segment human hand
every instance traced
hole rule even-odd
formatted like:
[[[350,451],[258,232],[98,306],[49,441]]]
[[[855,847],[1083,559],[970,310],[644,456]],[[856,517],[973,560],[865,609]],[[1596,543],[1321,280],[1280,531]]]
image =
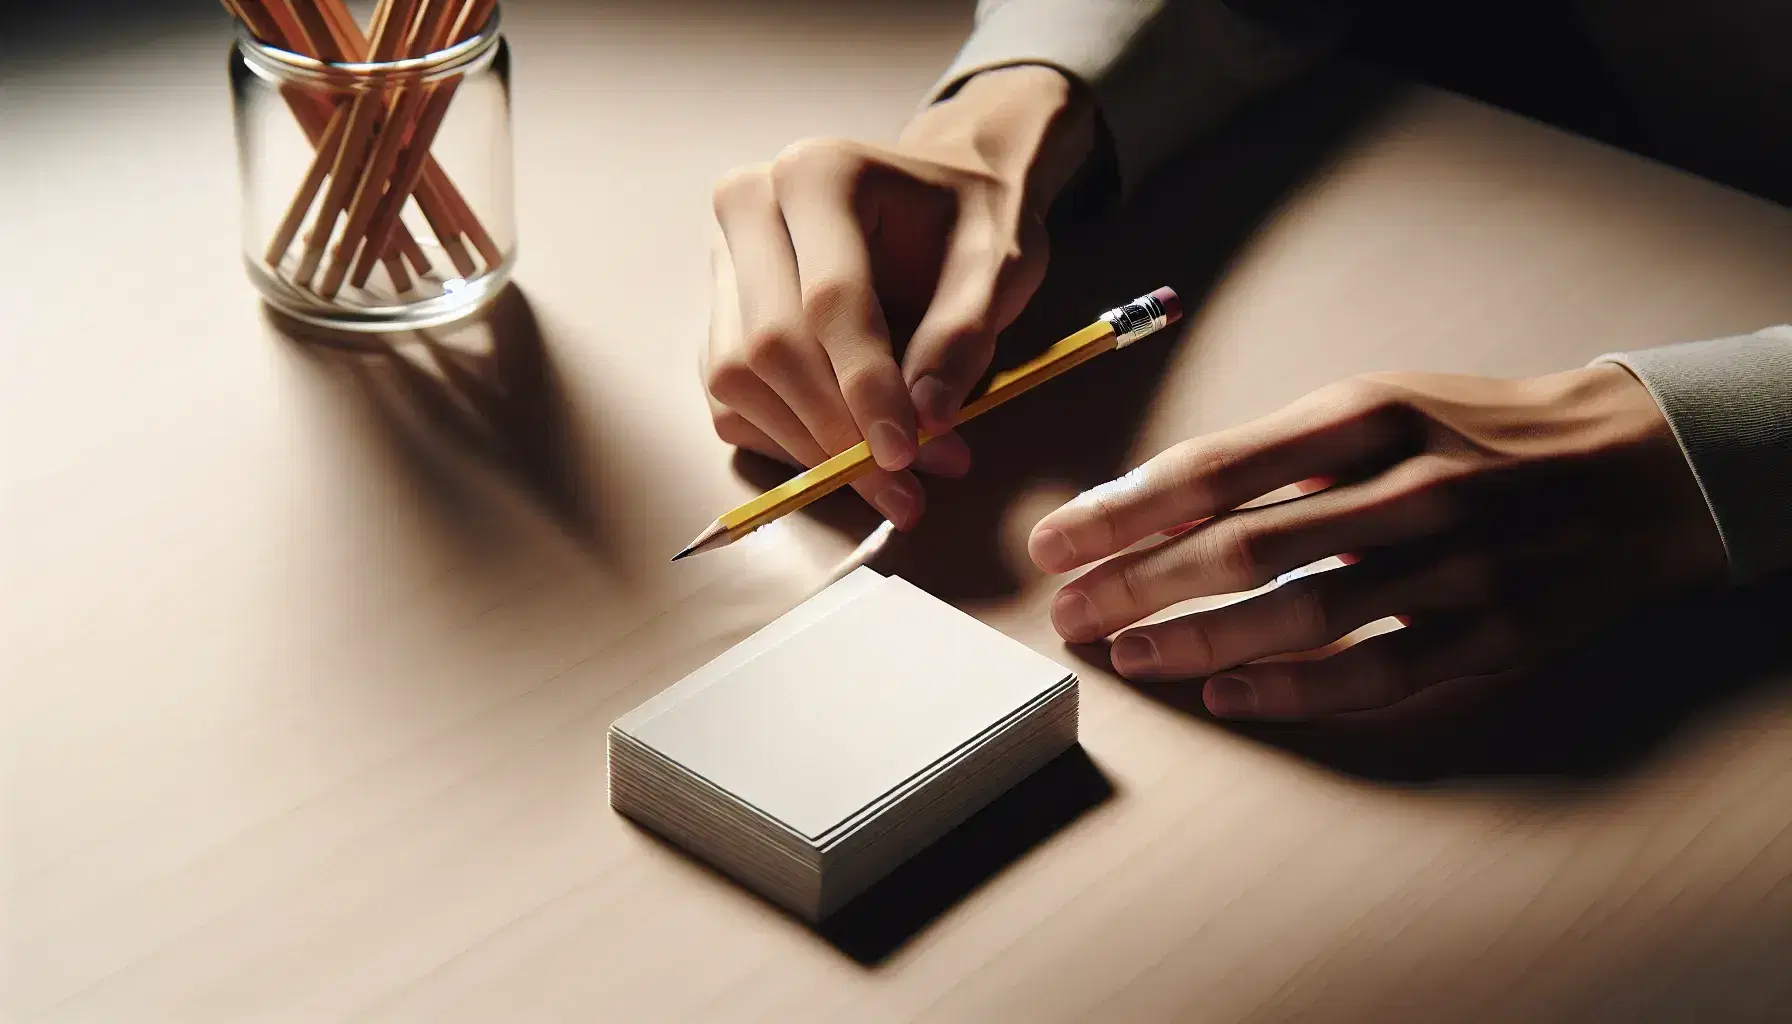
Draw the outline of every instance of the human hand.
[[[715,285],[710,336],[701,367],[718,436],[740,447],[809,467],[865,439],[880,470],[855,481],[854,487],[898,528],[912,527],[922,512],[924,496],[909,467],[958,476],[969,467],[969,450],[951,429],[951,419],[991,362],[997,334],[1020,313],[1043,277],[1048,254],[1042,214],[1084,156],[1092,128],[1067,78],[1045,67],[1017,67],[979,74],[954,97],[917,115],[894,148],[831,138],[798,142],[768,165],[739,168],[717,185],[714,206],[723,239],[714,255]],[[920,449],[917,428],[942,435]],[[911,330],[899,365],[896,344]]]
[[[1051,609],[1055,627],[1070,642],[1092,642],[1123,628],[1110,651],[1116,672],[1138,680],[1208,677],[1203,696],[1209,711],[1224,717],[1302,718],[1384,706],[1437,682],[1516,668],[1586,638],[1638,604],[1724,578],[1726,553],[1700,490],[1661,412],[1641,384],[1619,365],[1600,366],[1524,380],[1402,373],[1359,377],[1319,391],[1259,421],[1175,445],[1124,477],[1083,494],[1039,521],[1028,548],[1038,566],[1053,573],[1108,559],[1058,592]],[[1234,605],[1126,629],[1184,599],[1251,590],[1333,554],[1348,556],[1350,565],[1304,576]],[[1324,658],[1267,661],[1261,659],[1322,648],[1367,623],[1398,615],[1405,627],[1369,638]],[[1299,498],[1247,509],[1238,506],[1280,488],[1316,478],[1338,481]],[[1202,519],[1194,528],[1142,550],[1121,553],[1140,541]]]

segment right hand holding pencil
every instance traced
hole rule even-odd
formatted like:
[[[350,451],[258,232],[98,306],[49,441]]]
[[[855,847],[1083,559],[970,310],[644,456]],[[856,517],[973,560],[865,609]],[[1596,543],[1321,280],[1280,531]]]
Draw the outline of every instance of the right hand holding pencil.
[[[967,472],[971,455],[960,438],[947,432],[920,450],[917,430],[942,431],[990,365],[997,334],[1018,316],[1045,275],[1047,241],[1042,214],[1089,150],[1090,120],[1067,79],[1047,67],[1020,67],[980,73],[951,98],[918,114],[894,147],[831,139],[807,140],[787,148],[773,163],[736,169],[717,186],[714,204],[723,239],[716,252],[714,306],[702,370],[717,433],[725,442],[808,467],[865,439],[880,469],[853,486],[899,529],[916,524],[925,500],[911,468],[950,476]]]

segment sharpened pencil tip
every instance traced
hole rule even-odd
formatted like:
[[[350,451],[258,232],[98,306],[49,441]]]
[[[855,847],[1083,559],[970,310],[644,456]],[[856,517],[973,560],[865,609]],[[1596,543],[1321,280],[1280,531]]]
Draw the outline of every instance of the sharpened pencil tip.
[[[732,539],[718,520],[708,527],[677,554],[673,556],[672,561],[676,561],[692,555],[702,553],[728,544]]]

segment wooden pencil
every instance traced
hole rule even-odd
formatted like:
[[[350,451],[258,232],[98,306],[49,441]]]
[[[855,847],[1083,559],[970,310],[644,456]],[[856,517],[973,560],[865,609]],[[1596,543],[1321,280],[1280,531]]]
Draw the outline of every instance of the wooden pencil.
[[[1009,371],[996,374],[981,396],[963,406],[954,418],[953,426],[960,425],[1103,353],[1122,348],[1175,322],[1181,315],[1180,300],[1167,286],[1104,314],[1096,322],[1057,342],[1037,357]],[[767,524],[808,505],[874,470],[876,465],[863,441],[720,516],[672,559],[678,559],[723,547]],[[921,444],[931,437],[922,433]]]
[[[315,151],[334,152],[346,123],[347,111],[323,96],[293,85],[283,85],[281,95]],[[226,10],[245,24],[254,37],[271,45],[297,51],[306,49],[299,23],[282,4],[253,0],[221,0]],[[394,236],[391,252],[379,255],[397,292],[404,293],[412,287],[400,255],[420,275],[432,269],[422,250],[407,230]],[[290,210],[276,232],[265,261],[275,268],[295,237],[326,170],[327,162],[315,161],[316,180],[308,175],[301,187],[304,203]]]
[[[427,156],[417,197],[418,206],[458,273],[465,277],[475,270],[471,257],[458,240],[464,231],[483,230],[464,198],[432,156]],[[343,27],[344,46],[350,52],[366,53],[369,45],[368,37],[363,34],[348,11],[344,0],[312,0]],[[442,0],[451,11],[455,5],[466,5],[471,0]]]
[[[345,112],[327,102],[315,103],[316,97],[306,94],[295,100],[288,96],[289,108],[315,150],[328,150],[340,142],[340,133],[346,125]],[[395,241],[395,247],[380,257],[395,290],[402,295],[413,287],[413,282],[405,267],[407,259],[418,274],[427,273],[431,265],[414,239],[408,233]],[[295,87],[286,86],[294,93],[303,93]]]
[[[343,230],[323,279],[315,291],[326,299],[334,298],[348,273],[350,262],[361,243],[394,168],[405,134],[404,128],[414,120],[416,104],[423,93],[423,88],[401,84],[384,100],[384,129],[380,131],[347,207],[347,215]],[[452,28],[451,20],[446,17],[449,0],[426,0],[402,52],[407,57],[420,57],[443,47]]]
[[[298,233],[342,141],[349,115],[349,104],[337,104],[329,95],[288,85],[282,89],[294,114],[311,138],[316,154],[281,223],[277,226],[263,259],[276,269]],[[315,44],[287,0],[223,0],[226,8],[246,23],[255,37],[271,45],[326,60],[328,54],[357,58],[365,53],[365,42],[351,16],[339,2],[319,5],[325,16],[322,22],[312,21],[323,42]],[[433,268],[414,238],[406,231],[394,238],[393,250],[379,255],[398,293],[410,290],[410,279],[398,257],[402,255],[416,273],[425,274]],[[325,124],[319,132],[305,126],[307,120]],[[313,108],[309,113],[302,112],[301,106]]]
[[[392,174],[390,184],[367,230],[367,242],[349,280],[358,287],[364,283],[378,254],[391,244],[391,234],[400,224],[399,215],[406,199],[415,191],[420,200],[430,191],[431,183],[427,174],[429,148],[442,123],[459,83],[457,78],[431,85],[424,91],[421,111],[417,115],[410,143]],[[484,27],[495,6],[495,0],[470,0],[460,11],[448,36],[450,46],[463,42]],[[490,268],[502,261],[502,253],[477,219],[469,216],[463,220],[469,238]]]
[[[288,12],[298,23],[302,31],[302,36],[288,35],[294,39],[302,38],[309,44],[307,52],[327,62],[339,62],[351,59],[351,55],[336,35],[330,22],[318,6],[308,0],[267,0],[272,8]]]
[[[329,180],[311,230],[305,240],[292,281],[308,287],[322,259],[338,220],[351,198],[351,191],[359,181],[377,124],[377,116],[384,108],[384,95],[371,91],[357,91],[349,101],[350,109],[348,126],[332,159]],[[396,57],[417,0],[380,0],[374,18],[375,32],[367,58],[375,63],[388,63]],[[301,2],[299,8],[316,12],[316,5]]]
[[[376,138],[396,126],[401,136],[412,126],[380,118],[387,108],[383,97],[371,103],[335,102],[321,95],[315,100],[329,109],[328,122],[315,144],[319,151],[271,239],[264,259],[276,268],[294,242],[313,204],[321,206],[294,278],[300,284],[308,283],[323,255],[318,229],[326,245],[338,219],[347,211],[331,199],[340,188],[330,172],[343,170],[340,203],[348,204],[364,183],[380,189],[385,181],[364,182],[363,163]],[[376,58],[380,36],[407,55],[425,28],[425,12],[418,9],[419,0],[383,0],[375,14],[372,40],[362,32],[342,0],[226,0],[225,6],[245,22],[253,34],[271,44],[325,60],[357,61]],[[491,264],[498,262],[497,247],[465,199],[426,149],[418,155],[419,165],[405,199],[413,196],[458,275],[473,276],[480,268],[460,239],[465,233]],[[368,247],[368,262],[384,262],[401,293],[409,283],[395,257],[401,253],[420,274],[432,269],[408,231],[396,216],[380,233],[381,245]],[[489,14],[490,4],[479,0],[433,0],[440,22],[460,25],[478,10]],[[394,3],[412,8],[413,15],[401,16],[390,30],[385,26]],[[317,200],[326,180],[332,182],[321,204]],[[354,123],[356,106],[361,108],[360,124]],[[355,284],[364,285],[367,276],[361,274]]]

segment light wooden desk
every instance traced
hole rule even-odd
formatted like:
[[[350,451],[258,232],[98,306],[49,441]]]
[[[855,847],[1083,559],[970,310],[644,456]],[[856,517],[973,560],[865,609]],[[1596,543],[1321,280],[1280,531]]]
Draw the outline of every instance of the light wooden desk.
[[[1565,667],[1495,689],[1443,692],[1359,721],[1241,735],[1192,713],[1185,693],[1135,690],[1085,665],[1084,760],[1062,764],[962,831],[830,935],[813,934],[613,816],[605,802],[603,729],[612,718],[800,599],[871,527],[849,500],[715,556],[669,565],[666,555],[750,488],[709,430],[692,363],[705,323],[709,183],[807,133],[889,136],[961,36],[967,11],[892,4],[817,7],[803,39],[789,37],[782,7],[712,4],[705,15],[639,6],[516,4],[508,22],[516,50],[522,284],[493,329],[448,340],[474,356],[363,356],[293,342],[262,318],[238,264],[222,25],[124,55],[13,71],[0,112],[0,391],[5,623],[0,801],[0,1018],[114,1021],[799,1019],[1092,1020],[1788,1019],[1792,1014],[1792,601],[1773,589],[1659,617]],[[1606,349],[1723,334],[1792,318],[1792,213],[1454,98],[1415,88],[1375,97],[1347,76],[1259,114],[1158,189],[1159,243],[1122,257],[1108,233],[1064,261],[1035,322],[1044,333],[1165,282],[1191,298],[1188,328],[1092,366],[972,430],[984,467],[970,482],[933,488],[931,519],[877,559],[1061,659],[1043,612],[1053,584],[1025,566],[1021,538],[1039,511],[1180,437],[1255,416],[1345,373],[1397,366],[1520,375],[1576,365]],[[1071,403],[1112,426],[1094,447],[1047,457]]]

